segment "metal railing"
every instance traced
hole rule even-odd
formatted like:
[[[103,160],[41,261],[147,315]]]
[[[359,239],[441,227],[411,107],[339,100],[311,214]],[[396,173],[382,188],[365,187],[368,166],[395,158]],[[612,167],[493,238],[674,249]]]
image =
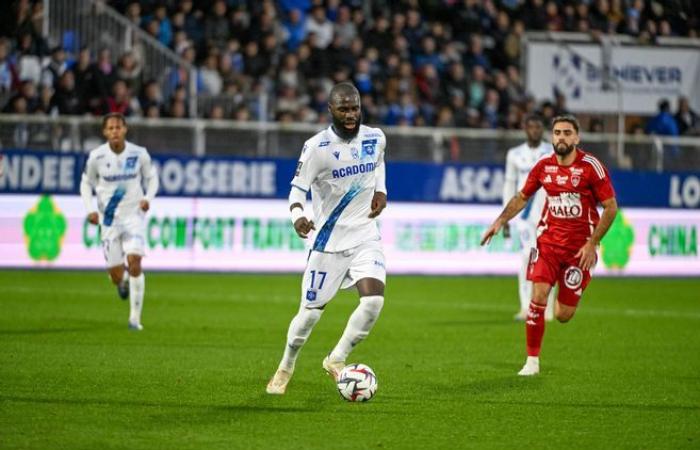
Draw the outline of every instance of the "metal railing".
[[[244,122],[198,119],[140,119],[129,121],[129,140],[144,146],[154,153],[190,155],[297,158],[306,139],[326,126],[301,123],[286,124],[274,122]],[[428,161],[437,163],[460,162],[503,164],[508,149],[524,142],[524,132],[516,130],[501,130],[409,127],[381,127],[387,137],[387,159],[395,161]],[[609,167],[640,170],[689,170],[700,171],[700,137],[681,137],[677,138],[641,135],[625,135],[622,154],[618,153],[618,135],[614,133],[585,133],[581,134],[582,148],[593,153]],[[92,117],[53,117],[36,115],[0,115],[0,148],[31,149],[67,152],[87,152],[104,142],[100,128],[100,119]]]
[[[191,65],[101,0],[47,0],[44,18],[44,34],[52,45],[59,45],[71,53],[77,54],[80,48],[86,46],[94,53],[104,48],[109,49],[114,59],[128,52],[132,52],[140,63],[142,80],[154,79],[159,83],[163,95],[167,100],[175,87],[175,71],[182,70],[187,71],[189,75],[186,87],[189,98],[196,98],[196,69]],[[190,116],[197,117],[197,101],[189,102]]]

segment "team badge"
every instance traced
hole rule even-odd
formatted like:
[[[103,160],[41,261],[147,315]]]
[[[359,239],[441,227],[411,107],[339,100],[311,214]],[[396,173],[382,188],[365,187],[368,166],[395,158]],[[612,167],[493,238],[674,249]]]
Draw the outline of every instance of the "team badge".
[[[315,301],[317,297],[317,293],[315,290],[309,289],[306,293],[306,300],[309,301]]]
[[[577,175],[573,175],[571,178],[571,182],[574,187],[577,187],[580,182],[580,177]]]
[[[570,266],[565,272],[564,276],[564,280],[566,287],[572,290],[578,289],[581,285],[583,280],[583,274],[580,268],[574,266]]]

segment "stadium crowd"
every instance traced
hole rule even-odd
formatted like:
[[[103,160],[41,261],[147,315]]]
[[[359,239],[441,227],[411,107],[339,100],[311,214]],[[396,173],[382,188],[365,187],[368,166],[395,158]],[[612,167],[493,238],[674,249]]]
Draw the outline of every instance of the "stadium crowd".
[[[521,42],[525,30],[573,31],[599,35],[617,33],[633,36],[641,43],[652,45],[659,36],[699,37],[700,31],[700,8],[690,1],[598,0],[447,0],[428,2],[379,0],[371,2],[332,0],[208,0],[154,0],[148,1],[110,0],[109,4],[163,44],[197,67],[196,87],[201,97],[212,99],[200,114],[205,117],[255,121],[264,113],[270,121],[326,122],[326,95],[331,84],[350,79],[361,91],[364,121],[373,124],[486,128],[519,128],[524,116],[537,111],[547,119],[567,111],[564,94],[539,104],[524,90],[520,68]],[[161,83],[144,77],[138,51],[115,56],[107,49],[83,47],[74,54],[60,47],[50,48],[40,30],[45,7],[41,1],[18,0],[3,24],[0,41],[0,108],[6,113],[93,114],[120,112],[128,116],[161,117],[188,117],[187,71],[172,70],[168,75],[165,94]],[[698,129],[698,114],[688,109],[687,101],[680,100],[676,115],[666,111],[679,135]],[[591,132],[602,129],[599,122],[590,121]],[[269,98],[269,105],[261,107],[260,98]]]

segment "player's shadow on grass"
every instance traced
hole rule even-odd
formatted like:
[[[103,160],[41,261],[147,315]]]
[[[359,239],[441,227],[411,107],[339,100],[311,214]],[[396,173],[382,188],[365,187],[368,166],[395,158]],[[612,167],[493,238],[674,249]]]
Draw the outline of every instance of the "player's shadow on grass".
[[[9,336],[14,335],[37,335],[50,334],[67,333],[91,331],[102,329],[105,327],[101,325],[93,325],[91,326],[80,326],[61,328],[43,328],[21,329],[8,329],[10,330],[0,329],[0,335],[5,335]]]
[[[222,405],[194,404],[170,402],[163,402],[136,400],[89,399],[73,398],[38,398],[26,396],[10,396],[0,395],[0,401],[8,401],[26,403],[60,405],[82,405],[99,406],[144,407],[165,408],[184,409],[193,410],[192,414],[196,415],[197,409],[203,412],[212,411],[235,413],[249,413],[258,412],[265,413],[269,412],[282,413],[289,413],[310,412],[309,406],[287,406],[249,405],[245,404],[233,405]]]

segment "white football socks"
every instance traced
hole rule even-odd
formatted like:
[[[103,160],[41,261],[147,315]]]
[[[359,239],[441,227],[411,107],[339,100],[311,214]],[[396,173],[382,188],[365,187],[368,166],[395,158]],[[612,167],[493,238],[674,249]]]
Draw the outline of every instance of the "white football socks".
[[[141,313],[143,304],[145,288],[145,277],[142,272],[138,277],[130,277],[130,312],[129,323],[134,324],[140,324],[141,320]]]
[[[368,296],[360,298],[360,303],[350,317],[343,333],[338,343],[331,353],[329,359],[333,361],[345,361],[348,355],[357,344],[366,338],[376,321],[383,306],[384,300],[384,296]]]
[[[310,309],[302,307],[297,314],[292,320],[289,327],[287,337],[287,343],[282,360],[278,367],[291,373],[294,369],[295,363],[300,350],[306,342],[313,328],[320,318],[323,312],[323,309]]]

